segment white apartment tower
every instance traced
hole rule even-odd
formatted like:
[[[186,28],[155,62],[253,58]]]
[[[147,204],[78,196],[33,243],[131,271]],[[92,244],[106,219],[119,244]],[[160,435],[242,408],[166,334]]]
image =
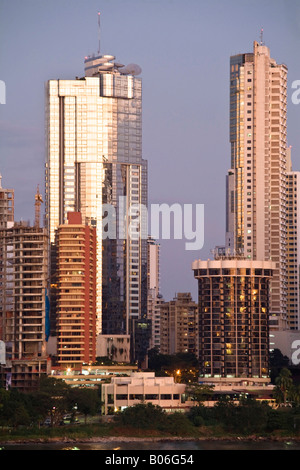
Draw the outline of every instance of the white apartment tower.
[[[148,259],[147,266],[148,270],[147,281],[147,316],[151,321],[151,328],[150,349],[155,348],[160,350],[160,307],[164,300],[160,292],[160,246],[158,242],[149,236],[147,245],[148,249]]]
[[[230,62],[230,121],[231,167],[227,176],[227,192],[226,247],[231,253],[242,254],[247,258],[255,260],[269,260],[275,262],[276,266],[271,283],[270,310],[270,325],[275,328],[280,328],[286,320],[287,298],[287,263],[286,259],[287,241],[287,165],[286,160],[287,138],[287,67],[283,64],[278,64],[270,56],[269,48],[255,40],[252,53],[239,54],[231,57]]]

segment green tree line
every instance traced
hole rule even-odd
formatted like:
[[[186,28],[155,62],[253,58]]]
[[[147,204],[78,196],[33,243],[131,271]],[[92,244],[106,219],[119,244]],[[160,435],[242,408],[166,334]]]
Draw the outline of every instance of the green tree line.
[[[150,429],[162,432],[167,432],[173,435],[188,436],[195,436],[201,434],[201,429],[203,435],[236,435],[247,436],[251,435],[268,436],[275,432],[279,432],[283,435],[300,435],[300,408],[272,408],[265,402],[259,402],[250,398],[245,398],[241,400],[239,405],[226,398],[218,400],[213,407],[208,407],[201,405],[193,406],[187,413],[177,412],[170,414],[166,412],[158,406],[150,403],[143,403],[127,408],[117,416],[117,423],[133,428],[148,430]]]
[[[64,415],[68,414],[70,422],[74,421],[76,412],[83,414],[86,418],[89,415],[94,415],[100,411],[101,403],[98,389],[73,388],[66,384],[64,381],[44,376],[40,380],[38,389],[30,393],[23,393],[14,388],[7,390],[0,387],[0,426],[9,426],[14,428],[20,425],[28,426],[39,425],[43,423],[48,418],[50,425],[54,426],[62,423]]]

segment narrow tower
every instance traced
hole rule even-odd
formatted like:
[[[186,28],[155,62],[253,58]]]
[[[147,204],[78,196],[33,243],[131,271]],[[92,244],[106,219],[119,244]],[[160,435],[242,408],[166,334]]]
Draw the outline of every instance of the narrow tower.
[[[286,204],[287,192],[286,186],[287,172],[286,164],[287,132],[287,67],[283,64],[278,64],[270,56],[270,51],[261,41],[261,45],[254,41],[253,52],[232,56],[230,60],[230,122],[231,166],[227,178],[227,188],[226,247],[231,253],[242,254],[248,259],[259,260],[273,260],[276,264],[271,283],[270,312],[273,327],[278,328],[284,325],[286,314],[286,260],[287,226]]]

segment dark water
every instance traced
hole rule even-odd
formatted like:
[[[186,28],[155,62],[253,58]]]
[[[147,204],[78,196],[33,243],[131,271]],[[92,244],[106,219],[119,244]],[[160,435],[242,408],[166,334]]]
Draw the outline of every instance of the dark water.
[[[176,451],[181,452],[189,450],[191,451],[208,450],[281,450],[300,450],[300,442],[291,440],[283,442],[265,441],[229,441],[224,440],[216,441],[202,440],[204,441],[169,441],[149,442],[145,441],[139,442],[107,442],[66,444],[66,443],[12,444],[2,446],[2,450],[77,450],[81,450],[126,451],[168,451],[172,452]]]

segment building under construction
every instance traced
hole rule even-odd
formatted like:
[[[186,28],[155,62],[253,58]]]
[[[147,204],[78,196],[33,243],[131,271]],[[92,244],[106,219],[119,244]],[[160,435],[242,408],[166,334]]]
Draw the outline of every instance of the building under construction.
[[[5,228],[7,227],[8,223],[9,223],[13,222],[14,218],[14,190],[12,189],[6,189],[2,188],[2,176],[0,173],[0,229]]]
[[[0,231],[0,273],[1,277],[0,302],[0,340],[4,341],[6,349],[6,356],[1,366],[2,376],[6,383],[23,391],[28,391],[34,388],[37,380],[41,374],[47,371],[46,341],[47,329],[47,246],[48,248],[46,230],[38,226],[36,219],[33,227],[26,222],[15,222]]]

